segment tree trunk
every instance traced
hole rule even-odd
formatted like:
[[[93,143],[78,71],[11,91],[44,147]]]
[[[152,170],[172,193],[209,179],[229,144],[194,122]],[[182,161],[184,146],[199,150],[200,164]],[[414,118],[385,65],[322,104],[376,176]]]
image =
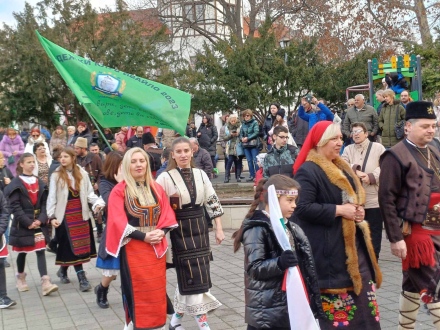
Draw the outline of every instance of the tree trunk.
[[[422,43],[425,46],[431,44],[433,40],[432,35],[430,31],[429,24],[426,11],[426,8],[423,0],[414,0],[415,2],[415,6],[414,6],[420,32]]]

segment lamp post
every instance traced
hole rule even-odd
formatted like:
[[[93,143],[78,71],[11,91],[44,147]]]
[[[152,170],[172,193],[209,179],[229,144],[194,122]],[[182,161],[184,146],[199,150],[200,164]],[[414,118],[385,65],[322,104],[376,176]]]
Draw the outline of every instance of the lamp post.
[[[278,42],[280,43],[280,47],[284,49],[285,51],[284,56],[284,60],[286,67],[287,65],[288,56],[287,54],[287,50],[286,50],[290,43],[290,39],[286,36],[285,36]],[[289,77],[287,74],[286,81],[287,94],[288,110],[288,118],[290,115],[290,98],[289,81]]]

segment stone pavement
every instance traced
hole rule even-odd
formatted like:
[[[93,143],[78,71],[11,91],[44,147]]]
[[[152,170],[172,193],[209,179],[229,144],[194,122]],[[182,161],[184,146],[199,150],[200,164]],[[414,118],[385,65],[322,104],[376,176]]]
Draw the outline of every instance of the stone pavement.
[[[57,268],[54,264],[55,254],[46,253],[49,274],[53,280],[60,288],[58,292],[42,298],[40,282],[35,254],[28,255],[26,268],[28,284],[30,288],[29,292],[19,293],[15,287],[14,275],[16,270],[15,262],[16,254],[11,252],[9,259],[11,267],[6,269],[8,294],[11,298],[17,301],[17,305],[8,309],[0,310],[0,329],[9,330],[29,329],[34,330],[63,329],[73,329],[90,330],[94,329],[117,330],[123,330],[123,311],[120,292],[120,284],[118,278],[111,286],[109,294],[110,308],[105,310],[98,307],[95,302],[95,295],[92,291],[83,293],[78,290],[78,282],[73,270],[69,270],[70,284],[61,285],[55,275]],[[214,259],[211,268],[213,286],[211,291],[224,305],[209,314],[208,319],[211,329],[215,330],[246,329],[244,318],[243,254],[242,249],[235,255],[232,249],[232,229],[225,232],[227,239],[220,245],[212,244]],[[380,265],[383,272],[384,282],[381,289],[377,290],[382,329],[397,329],[398,301],[401,277],[400,263],[390,254],[388,241],[383,240],[383,244]],[[84,265],[88,277],[93,287],[100,282],[100,271],[94,267],[95,261]],[[426,311],[420,309],[416,330],[434,329]],[[168,293],[172,299],[174,293],[176,280],[174,270],[168,270]],[[183,320],[183,325],[188,330],[196,330],[197,326],[192,318],[186,316]],[[214,235],[210,232],[211,242],[214,242]]]

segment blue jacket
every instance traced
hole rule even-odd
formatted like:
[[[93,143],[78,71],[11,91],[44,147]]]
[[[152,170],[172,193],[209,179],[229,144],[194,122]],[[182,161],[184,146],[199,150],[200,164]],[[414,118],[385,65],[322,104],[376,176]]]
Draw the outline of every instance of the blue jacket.
[[[298,109],[298,116],[302,119],[308,122],[309,122],[309,131],[317,122],[325,120],[332,121],[333,121],[334,117],[333,113],[330,110],[330,109],[323,104],[318,102],[317,106],[320,110],[316,112],[314,112],[306,113],[304,108],[301,104]]]

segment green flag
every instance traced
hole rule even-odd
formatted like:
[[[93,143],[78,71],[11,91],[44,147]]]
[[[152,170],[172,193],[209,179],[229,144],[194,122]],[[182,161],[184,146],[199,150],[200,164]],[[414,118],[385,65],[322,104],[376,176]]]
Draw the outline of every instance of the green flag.
[[[153,126],[172,129],[184,135],[189,114],[191,99],[191,95],[174,88],[105,66],[74,54],[44,38],[36,31],[37,36],[46,52],[60,74],[79,101],[94,118],[104,127],[139,126]]]

